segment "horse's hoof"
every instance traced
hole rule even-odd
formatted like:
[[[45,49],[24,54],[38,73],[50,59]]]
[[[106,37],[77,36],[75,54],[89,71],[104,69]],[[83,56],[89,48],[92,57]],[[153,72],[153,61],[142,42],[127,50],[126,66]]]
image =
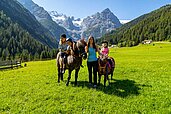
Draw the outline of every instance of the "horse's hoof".
[[[70,85],[68,84],[70,83],[66,83],[66,86]]]

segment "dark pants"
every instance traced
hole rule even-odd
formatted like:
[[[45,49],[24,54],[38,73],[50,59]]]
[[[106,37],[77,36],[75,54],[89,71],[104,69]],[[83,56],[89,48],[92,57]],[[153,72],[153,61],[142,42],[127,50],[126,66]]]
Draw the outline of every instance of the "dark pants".
[[[94,85],[97,85],[97,72],[98,68],[97,70],[98,66],[98,62],[97,61],[89,62],[87,61],[88,70],[89,76],[89,83],[92,83],[92,70],[93,68],[94,81]]]

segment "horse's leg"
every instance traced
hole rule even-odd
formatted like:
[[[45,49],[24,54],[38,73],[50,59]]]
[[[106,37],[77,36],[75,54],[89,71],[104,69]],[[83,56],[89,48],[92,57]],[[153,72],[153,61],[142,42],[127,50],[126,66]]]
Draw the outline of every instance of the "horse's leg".
[[[75,70],[75,85],[77,85],[78,73],[80,69],[80,68],[76,69]]]
[[[111,71],[111,80],[113,80],[113,76],[114,68],[112,68]]]
[[[116,60],[112,59],[112,65],[113,63],[111,74],[111,80],[113,80],[113,75],[115,67],[115,61]]]
[[[112,71],[112,69],[108,69],[108,72],[106,76],[107,76],[107,79],[110,86],[110,82],[109,75]],[[109,73],[109,71],[110,71],[110,72]]]
[[[100,87],[101,76],[102,75],[98,74],[98,84]]]
[[[69,70],[67,71],[69,71],[68,74],[68,79],[66,85],[67,87],[69,84],[69,82],[71,78],[71,72],[73,71]]]
[[[106,83],[107,75],[104,75],[104,87],[106,87]]]
[[[63,73],[61,73],[61,79],[63,82]]]
[[[106,67],[106,74],[104,76],[104,87],[106,87],[106,81],[108,78],[108,64]]]
[[[60,71],[60,67],[58,67],[58,83],[60,83],[60,78],[61,74]]]
[[[113,69],[111,72],[111,80],[113,80]]]

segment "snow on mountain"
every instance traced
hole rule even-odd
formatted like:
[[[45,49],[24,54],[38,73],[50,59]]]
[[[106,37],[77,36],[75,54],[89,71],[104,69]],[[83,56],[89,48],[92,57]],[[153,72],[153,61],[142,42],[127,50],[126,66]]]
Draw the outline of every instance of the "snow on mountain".
[[[74,20],[73,19],[73,24],[76,26],[81,26],[82,21],[84,20],[79,18]]]
[[[49,13],[54,21],[58,24],[66,29],[69,33],[69,35],[75,38],[79,38],[83,37],[88,38],[89,35],[93,35],[95,38],[99,38],[103,35],[121,26],[121,24],[118,18],[111,12],[109,8],[106,9],[99,13],[99,12],[93,15],[87,17],[83,19],[78,18],[76,19],[72,16],[67,16],[63,14],[57,13],[59,12],[53,11],[49,12]]]
[[[118,20],[122,23],[120,24],[125,24],[131,21],[132,20]]]
[[[68,34],[66,29],[65,28],[60,26],[55,22],[52,19],[52,18],[46,10],[42,7],[41,7],[35,3],[31,0],[16,0],[19,2],[34,15],[39,22],[40,23],[53,34],[53,38],[54,37],[59,41],[60,36],[63,32],[64,33]]]
[[[76,38],[80,38],[81,36],[80,37],[81,31],[81,27],[82,19],[78,18],[79,19],[75,19],[72,15],[71,17],[69,16],[64,15],[66,14],[59,13],[56,11],[50,11],[49,13],[51,16],[53,20],[54,21],[58,24],[66,29],[67,29],[68,32],[71,37]]]
[[[118,18],[111,12],[109,8],[108,8],[104,10],[100,13],[99,12],[91,16],[86,17],[88,18],[83,19],[82,25],[83,33],[82,32],[83,37],[87,38],[89,35],[93,35],[96,39],[102,37],[102,35],[103,35],[121,26],[121,24]]]

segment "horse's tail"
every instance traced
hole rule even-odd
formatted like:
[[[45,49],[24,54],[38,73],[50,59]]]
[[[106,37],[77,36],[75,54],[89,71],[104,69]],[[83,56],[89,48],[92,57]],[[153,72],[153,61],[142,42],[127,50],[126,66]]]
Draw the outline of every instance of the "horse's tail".
[[[111,60],[113,65],[111,66],[115,68],[115,61],[113,57],[110,57]]]
[[[63,58],[61,58],[60,53],[60,51],[57,55],[56,62],[57,67],[61,68],[63,63]]]
[[[56,65],[58,68],[59,62],[59,53],[57,53],[56,61]]]

